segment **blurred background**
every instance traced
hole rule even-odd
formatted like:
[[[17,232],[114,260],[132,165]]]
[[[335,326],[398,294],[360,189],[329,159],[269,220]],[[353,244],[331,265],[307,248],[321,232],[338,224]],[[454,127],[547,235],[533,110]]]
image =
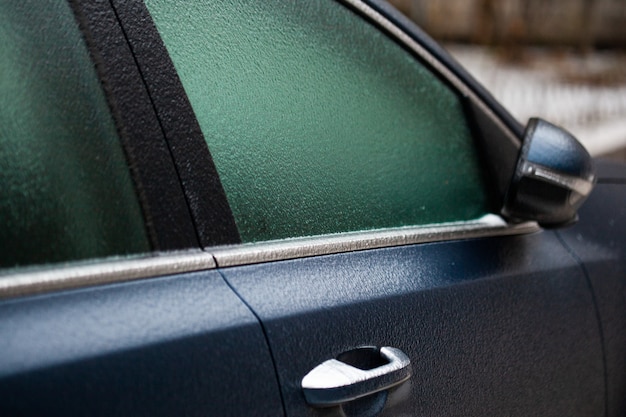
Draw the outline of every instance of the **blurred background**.
[[[388,0],[437,40],[524,124],[533,116],[540,116],[569,130],[582,142],[593,155],[626,161],[626,0]]]

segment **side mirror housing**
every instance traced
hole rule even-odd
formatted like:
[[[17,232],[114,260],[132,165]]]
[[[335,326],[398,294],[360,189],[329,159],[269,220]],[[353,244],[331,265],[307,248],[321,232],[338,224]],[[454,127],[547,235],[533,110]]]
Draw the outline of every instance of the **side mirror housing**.
[[[596,180],[591,157],[583,146],[568,132],[542,119],[532,118],[527,125],[515,170],[506,194],[502,215],[514,221],[534,220],[544,227],[560,227],[577,221],[577,211],[593,189]]]

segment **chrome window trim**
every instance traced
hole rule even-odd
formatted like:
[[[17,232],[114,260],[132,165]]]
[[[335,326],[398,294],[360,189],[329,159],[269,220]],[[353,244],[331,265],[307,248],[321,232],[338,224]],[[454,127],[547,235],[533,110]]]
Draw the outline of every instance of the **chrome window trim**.
[[[245,244],[229,247],[215,248],[211,250],[218,268],[238,266],[324,255],[415,244],[484,237],[533,233],[541,229],[536,223],[530,222],[513,225],[508,224],[499,216],[492,214],[488,214],[476,220],[419,226],[412,226],[335,234],[309,237],[285,239],[278,241]]]
[[[48,266],[26,267],[15,272],[11,271],[6,274],[0,274],[0,299],[37,294],[68,289],[72,289],[137,280],[174,274],[214,269],[216,265],[212,255],[198,250],[190,252],[157,253],[151,256],[136,258],[94,260],[88,263],[57,264]]]
[[[502,121],[481,98],[450,70],[427,50],[391,21],[367,4],[361,0],[337,0],[341,3],[346,4],[355,9],[370,20],[385,32],[413,52],[422,59],[444,78],[449,81],[459,94],[468,98],[478,106],[498,127],[513,144],[519,148],[521,141],[510,128],[505,125]]]
[[[433,225],[405,227],[346,233],[210,248],[205,251],[162,253],[140,258],[101,260],[80,264],[62,264],[16,269],[0,274],[0,299],[10,298],[92,286],[126,282],[143,279],[229,267],[373,249],[453,240],[534,233],[542,229],[535,223],[530,222],[513,225],[506,223],[500,216],[489,214],[476,220]]]

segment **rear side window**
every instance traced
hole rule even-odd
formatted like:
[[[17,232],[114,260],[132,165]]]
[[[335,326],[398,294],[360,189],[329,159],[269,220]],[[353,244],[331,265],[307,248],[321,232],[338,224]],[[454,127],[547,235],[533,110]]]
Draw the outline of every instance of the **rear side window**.
[[[471,133],[459,97],[413,56],[379,30],[339,2],[324,0],[295,2],[280,0],[259,0],[244,2],[230,0],[194,1],[146,0],[147,6],[169,52],[191,102],[216,165],[243,241],[250,242],[352,231],[468,220],[479,217],[487,211],[486,196]]]
[[[54,0],[22,0],[0,2],[0,220],[0,268],[144,252],[150,250],[141,210],[113,121],[91,59],[67,2]]]

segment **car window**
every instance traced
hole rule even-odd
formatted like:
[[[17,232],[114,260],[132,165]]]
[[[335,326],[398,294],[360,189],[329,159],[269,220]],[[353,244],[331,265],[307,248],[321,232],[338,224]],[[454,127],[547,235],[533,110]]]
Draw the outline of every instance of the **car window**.
[[[144,252],[150,250],[141,210],[115,127],[93,64],[77,24],[67,2],[45,0],[0,2],[0,216],[2,223],[0,230],[0,268]]]
[[[249,242],[352,231],[467,220],[479,217],[487,211],[486,197],[471,132],[459,97],[410,53],[344,5],[330,0],[287,2],[281,0],[235,1],[231,0],[203,1],[146,0],[146,4],[170,54],[196,114],[213,157],[243,241]]]

